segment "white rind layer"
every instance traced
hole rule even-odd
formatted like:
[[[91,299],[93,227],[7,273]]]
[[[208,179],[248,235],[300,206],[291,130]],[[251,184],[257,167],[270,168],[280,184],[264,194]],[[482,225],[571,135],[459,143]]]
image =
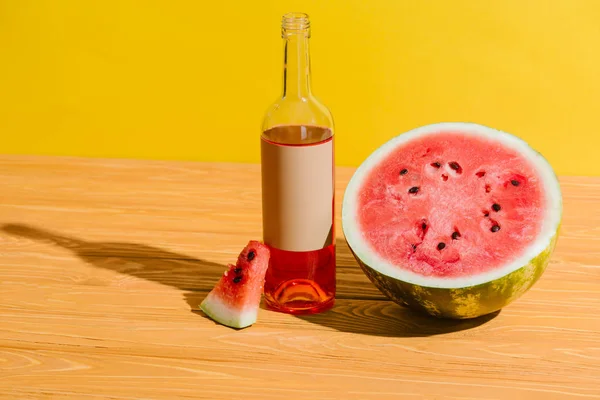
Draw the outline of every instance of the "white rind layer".
[[[502,277],[522,267],[547,248],[559,228],[562,216],[562,196],[560,186],[553,169],[544,157],[529,146],[525,141],[511,134],[488,127],[473,123],[449,122],[428,125],[411,130],[388,141],[372,153],[355,172],[345,191],[342,207],[342,228],[350,247],[363,262],[383,274],[410,283],[426,287],[449,288],[462,288],[488,282]],[[379,256],[362,236],[356,215],[358,203],[358,196],[364,180],[372,169],[399,146],[414,139],[419,139],[427,135],[435,134],[441,131],[457,131],[463,134],[476,136],[497,141],[508,148],[516,150],[530,161],[541,180],[546,196],[546,207],[540,234],[532,244],[526,248],[520,257],[502,267],[471,276],[451,278],[429,277],[423,276],[395,265]]]
[[[233,309],[221,301],[219,297],[210,292],[200,306],[203,312],[215,321],[227,326],[235,328],[244,328],[255,323],[257,319],[258,309],[258,304],[256,308],[248,308],[241,310]]]

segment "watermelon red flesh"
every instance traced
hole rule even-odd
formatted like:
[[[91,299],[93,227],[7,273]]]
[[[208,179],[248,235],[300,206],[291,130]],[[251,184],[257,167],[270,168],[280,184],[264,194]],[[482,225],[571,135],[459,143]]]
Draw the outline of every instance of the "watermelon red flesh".
[[[414,139],[398,146],[377,164],[363,180],[357,205],[358,224],[365,240],[379,256],[392,264],[422,276],[455,278],[477,274],[501,267],[520,256],[537,238],[542,227],[546,201],[542,183],[534,167],[522,154],[492,138],[466,136],[458,131],[447,131]]]
[[[256,322],[259,307],[266,273],[269,262],[270,254],[268,247],[257,241],[250,241],[239,255],[235,265],[230,264],[218,282],[200,305],[201,309],[212,319],[225,325],[237,328],[243,328]]]
[[[360,267],[378,289],[393,301],[438,317],[453,318],[473,318],[499,310],[517,299],[529,290],[545,271],[557,241],[562,217],[562,196],[559,183],[551,166],[544,157],[522,140],[511,134],[473,123],[441,123],[420,127],[396,136],[378,148],[357,169],[346,187],[342,207],[342,227],[347,242]],[[418,222],[427,222],[426,229],[418,232]],[[501,228],[491,232],[495,223]],[[438,249],[439,243],[444,243],[443,249]]]

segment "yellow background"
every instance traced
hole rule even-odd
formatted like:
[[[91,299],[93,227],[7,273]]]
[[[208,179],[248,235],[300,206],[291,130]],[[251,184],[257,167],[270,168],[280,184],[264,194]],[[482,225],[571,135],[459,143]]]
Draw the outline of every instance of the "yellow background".
[[[421,0],[217,1],[167,0],[43,1],[0,0],[0,153],[57,154],[93,156],[259,162],[259,130],[264,111],[281,91],[282,48],[279,32],[280,15],[288,11],[308,11],[313,24],[312,63],[314,92],[332,111],[336,124],[337,141],[336,156],[339,165],[357,165],[373,150],[394,135],[420,125],[442,121],[474,121],[512,132],[528,141],[549,159],[559,174],[600,175],[599,147],[600,97],[600,1],[555,0],[451,1]]]

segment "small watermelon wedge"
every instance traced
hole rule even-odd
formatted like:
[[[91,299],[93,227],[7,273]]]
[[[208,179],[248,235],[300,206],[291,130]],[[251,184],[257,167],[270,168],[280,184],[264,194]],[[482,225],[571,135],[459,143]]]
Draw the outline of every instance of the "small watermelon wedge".
[[[201,310],[209,317],[220,324],[234,328],[244,328],[256,323],[266,272],[269,264],[270,254],[269,248],[260,242],[255,240],[249,242],[239,255],[235,265],[231,264],[217,283],[200,305]]]

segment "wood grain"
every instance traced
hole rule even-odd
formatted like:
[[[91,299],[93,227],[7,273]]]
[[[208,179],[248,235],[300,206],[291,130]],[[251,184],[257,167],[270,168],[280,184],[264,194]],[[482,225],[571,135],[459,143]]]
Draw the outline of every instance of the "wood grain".
[[[562,233],[548,271],[528,294],[499,313],[473,321],[439,321],[416,314],[385,299],[362,274],[350,254],[338,229],[338,297],[334,309],[321,315],[297,317],[261,310],[256,325],[240,332],[216,324],[195,309],[222,272],[224,264],[232,260],[250,238],[261,238],[259,166],[251,165],[185,163],[43,157],[0,157],[0,382],[1,399],[182,399],[395,399],[399,398],[450,399],[543,399],[600,398],[600,178],[562,177],[565,205]],[[337,168],[337,216],[345,185],[354,170]]]

